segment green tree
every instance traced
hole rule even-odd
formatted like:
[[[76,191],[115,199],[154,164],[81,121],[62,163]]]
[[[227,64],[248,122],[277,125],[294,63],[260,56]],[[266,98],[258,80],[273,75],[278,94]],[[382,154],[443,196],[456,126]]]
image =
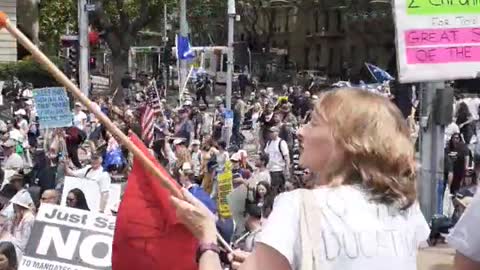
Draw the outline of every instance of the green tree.
[[[40,31],[39,38],[41,41],[41,46],[48,55],[54,55],[60,50],[60,39],[61,35],[65,34],[68,26],[72,32],[76,32],[77,26],[77,12],[76,1],[72,0],[66,0],[62,1],[54,0],[42,0],[40,3],[40,19],[39,17]]]

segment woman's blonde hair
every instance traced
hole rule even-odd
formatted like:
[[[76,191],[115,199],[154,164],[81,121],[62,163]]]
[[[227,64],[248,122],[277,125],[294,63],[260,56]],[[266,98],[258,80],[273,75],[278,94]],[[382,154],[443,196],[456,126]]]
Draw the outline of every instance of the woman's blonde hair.
[[[343,152],[343,160],[333,164],[331,173],[327,176],[331,185],[348,184],[360,184],[369,191],[373,201],[405,209],[411,206],[416,199],[416,177],[414,147],[410,139],[410,132],[406,121],[397,107],[386,98],[363,90],[355,89],[337,89],[321,95],[316,105],[314,113],[327,122],[332,131],[334,140]],[[346,183],[335,183],[333,179],[345,179]]]

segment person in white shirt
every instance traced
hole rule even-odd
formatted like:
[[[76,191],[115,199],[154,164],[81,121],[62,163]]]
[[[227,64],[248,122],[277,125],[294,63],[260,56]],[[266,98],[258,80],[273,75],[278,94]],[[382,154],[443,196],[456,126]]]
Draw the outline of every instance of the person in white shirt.
[[[108,172],[104,171],[102,164],[102,157],[94,155],[91,158],[91,165],[81,169],[72,171],[68,166],[65,166],[66,175],[82,178],[85,178],[91,180],[96,181],[99,187],[101,194],[100,208],[100,212],[104,212],[106,208],[108,201],[111,182],[111,178]]]
[[[478,231],[478,227],[480,220],[480,192],[477,192],[473,200],[453,229],[447,239],[449,246],[453,247],[456,251],[455,260],[455,270],[476,270],[480,269],[480,235]]]
[[[75,104],[73,115],[73,125],[80,129],[80,130],[84,130],[86,126],[87,122],[87,116],[82,110],[82,104],[78,102]]]
[[[282,194],[277,197],[272,211],[256,239],[256,244],[251,254],[247,256],[234,252],[233,269],[248,270],[310,270],[314,269],[347,270],[366,269],[413,270],[417,269],[416,261],[418,250],[425,244],[430,232],[429,227],[420,210],[416,190],[416,164],[414,147],[410,139],[410,132],[402,114],[394,104],[384,97],[369,92],[349,89],[338,89],[324,92],[315,105],[311,121],[300,129],[298,133],[303,149],[300,159],[301,166],[312,170],[318,177],[312,190],[300,189]],[[177,217],[199,240],[198,256],[200,270],[222,270],[219,254],[212,248],[217,242],[215,220],[197,199],[188,196],[188,202],[171,197],[171,201],[177,212]],[[183,191],[184,197],[189,195]]]
[[[269,141],[267,141],[265,148],[265,153],[268,155],[269,159],[267,166],[271,176],[271,183],[272,191],[276,194],[283,192],[286,180],[289,176],[290,164],[290,158],[288,146],[285,140],[284,140],[279,137],[279,129],[276,127],[271,127],[269,130]]]
[[[15,152],[15,148],[17,144],[14,140],[8,139],[10,140],[8,140],[2,144],[2,147],[4,152],[5,158],[4,162],[2,166],[2,169],[7,170],[13,170],[18,171],[24,168],[25,164],[24,160],[20,155]]]

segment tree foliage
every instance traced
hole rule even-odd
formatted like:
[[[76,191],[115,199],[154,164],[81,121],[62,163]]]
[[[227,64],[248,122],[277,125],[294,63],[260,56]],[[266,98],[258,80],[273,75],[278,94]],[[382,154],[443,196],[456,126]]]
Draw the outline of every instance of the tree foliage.
[[[40,16],[39,20],[40,28],[40,38],[43,49],[50,54],[54,54],[59,51],[60,43],[60,37],[65,34],[68,26],[72,32],[76,32],[77,26],[77,9],[75,0],[65,0],[61,1],[57,0],[42,0],[40,3]]]

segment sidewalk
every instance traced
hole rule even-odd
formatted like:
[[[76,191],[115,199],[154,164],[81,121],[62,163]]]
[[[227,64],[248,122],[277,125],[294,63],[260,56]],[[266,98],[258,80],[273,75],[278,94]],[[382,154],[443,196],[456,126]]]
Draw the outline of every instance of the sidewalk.
[[[435,247],[431,247],[421,251],[417,260],[418,270],[453,270],[453,263],[455,251],[445,245],[440,245]]]

